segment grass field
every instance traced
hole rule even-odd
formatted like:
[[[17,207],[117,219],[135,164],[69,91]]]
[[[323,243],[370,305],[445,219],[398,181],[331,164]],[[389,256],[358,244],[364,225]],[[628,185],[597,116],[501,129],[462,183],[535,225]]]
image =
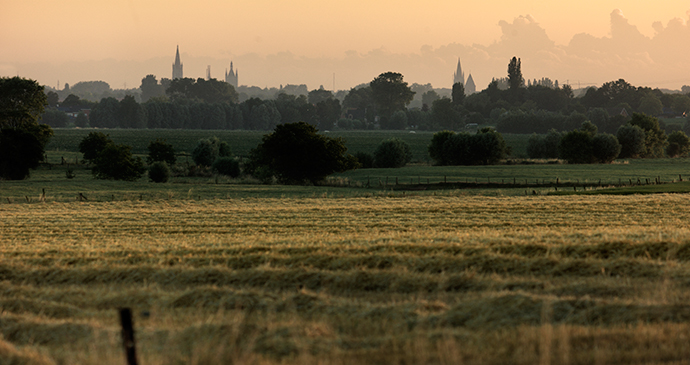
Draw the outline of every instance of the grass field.
[[[114,142],[131,145],[135,154],[148,154],[147,148],[149,143],[157,138],[164,138],[179,152],[191,153],[199,139],[215,136],[229,143],[234,154],[241,156],[248,156],[250,150],[259,144],[263,135],[269,131],[185,130],[148,130],[109,129],[100,131],[109,135]],[[434,133],[430,132],[422,132],[410,133],[406,131],[333,131],[325,134],[331,137],[341,137],[345,140],[348,152],[353,154],[359,152],[373,153],[377,145],[384,140],[395,137],[403,140],[409,144],[413,153],[413,160],[417,162],[431,163],[427,150]],[[46,149],[53,152],[78,152],[79,141],[95,129],[54,129],[55,134]],[[528,135],[505,135],[506,143],[512,147],[514,156],[525,157]]]
[[[95,180],[85,165],[59,165],[61,158],[80,160],[74,145],[89,131],[58,130],[47,154],[52,166],[42,166],[25,181],[0,181],[0,364],[124,364],[117,310],[125,306],[134,309],[138,356],[143,364],[526,364],[688,363],[690,356],[690,243],[687,159],[632,160],[609,165],[570,165],[548,164],[454,167],[431,167],[423,161],[401,169],[365,169],[335,175],[331,182],[341,187],[258,185],[248,179],[177,177],[165,184]],[[599,181],[604,185],[633,180],[678,180],[682,176],[686,182],[585,191],[593,195],[548,196],[555,188],[536,188],[537,196],[509,183]],[[111,137],[118,143],[139,144],[134,150],[143,153],[149,141],[160,136],[187,148],[217,132],[162,131],[170,135],[110,130]],[[450,181],[505,182],[505,188],[402,191],[388,189],[398,179],[400,184]],[[218,137],[231,143],[236,154],[261,139],[261,132],[229,132]],[[352,149],[370,148],[389,135],[346,134]],[[420,157],[430,135],[402,133]],[[65,173],[71,167],[77,176],[68,180]],[[79,192],[89,200],[77,201]]]
[[[58,202],[0,205],[0,335],[0,356],[10,363],[123,364],[117,308],[133,308],[139,357],[143,364],[311,363],[336,364],[402,363],[407,364],[527,364],[684,363],[690,356],[687,340],[690,335],[690,237],[687,195],[660,195],[649,196],[485,197],[457,196],[266,198],[92,202]]]

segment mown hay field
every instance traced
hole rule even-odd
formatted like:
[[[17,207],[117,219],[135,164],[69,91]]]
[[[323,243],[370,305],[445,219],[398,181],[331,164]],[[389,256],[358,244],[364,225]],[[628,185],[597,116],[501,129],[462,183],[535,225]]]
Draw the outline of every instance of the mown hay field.
[[[133,308],[139,359],[144,364],[312,363],[335,364],[503,364],[682,363],[690,357],[690,232],[687,194],[623,196],[555,196],[551,197],[419,196],[323,198],[266,198],[89,202],[0,204],[0,356],[21,363],[98,364],[123,364],[117,308]]]

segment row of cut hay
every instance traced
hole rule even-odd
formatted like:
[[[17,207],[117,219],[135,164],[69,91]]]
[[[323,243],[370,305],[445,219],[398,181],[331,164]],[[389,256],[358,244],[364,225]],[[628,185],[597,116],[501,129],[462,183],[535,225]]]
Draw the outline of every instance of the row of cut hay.
[[[518,292],[554,296],[566,299],[579,298],[598,298],[612,300],[648,301],[669,300],[673,303],[682,302],[684,282],[668,278],[658,280],[621,278],[601,276],[574,280],[567,278],[533,277],[520,278],[512,276],[482,275],[472,272],[438,275],[393,273],[374,270],[349,273],[339,278],[329,274],[296,270],[282,273],[274,270],[269,272],[244,273],[251,284],[236,282],[232,285],[213,284],[175,285],[164,286],[149,282],[145,285],[129,282],[123,284],[91,285],[72,284],[55,286],[16,284],[7,281],[0,283],[0,310],[20,314],[31,314],[55,318],[86,318],[94,315],[94,311],[125,307],[145,308],[160,307],[185,308],[209,308],[213,310],[220,308],[267,308],[280,297],[282,292],[289,293],[300,288],[327,293],[333,298],[366,298],[371,302],[384,302],[392,300],[409,300],[413,298],[442,298],[446,302],[452,303],[458,295],[477,294],[488,292]],[[294,277],[277,281],[281,275]]]
[[[473,257],[518,257],[522,259],[547,259],[551,260],[582,259],[616,260],[635,259],[654,261],[672,260],[682,262],[690,261],[690,242],[636,242],[619,240],[584,244],[483,243],[471,242],[464,244],[453,243],[401,244],[379,244],[371,246],[353,245],[343,248],[325,244],[319,245],[293,246],[250,245],[215,249],[197,248],[158,250],[108,250],[84,252],[69,249],[62,252],[52,250],[44,251],[8,251],[6,257],[8,261],[38,267],[141,266],[172,266],[201,267],[219,265],[234,269],[245,269],[268,265],[279,267],[305,266],[326,270],[343,270],[353,267],[385,269],[391,267],[403,266],[410,270],[427,272],[440,271],[457,271],[451,267],[464,267],[457,262]],[[424,268],[437,265],[438,269]]]
[[[0,316],[0,333],[6,340],[15,344],[24,345],[50,345],[55,346],[64,345],[93,340],[94,330],[93,326],[89,324],[69,321],[70,320],[47,320],[43,317],[37,317],[21,315],[17,315],[9,313],[2,313]]]
[[[690,273],[686,265],[669,265],[644,258],[636,259],[560,259],[548,257],[530,258],[491,254],[478,254],[473,256],[443,257],[416,257],[392,256],[380,258],[373,256],[330,258],[278,261],[265,261],[259,258],[251,265],[246,263],[237,269],[233,268],[233,260],[219,260],[212,266],[197,267],[165,264],[153,266],[145,265],[89,266],[79,267],[63,266],[35,267],[21,263],[15,264],[8,262],[0,264],[0,280],[37,285],[84,285],[101,284],[116,285],[148,282],[166,286],[217,285],[264,287],[274,290],[282,290],[302,286],[314,289],[384,291],[413,284],[401,284],[405,281],[418,282],[418,290],[435,290],[441,280],[438,275],[471,271],[483,274],[493,274],[525,276],[573,277],[613,276],[654,278],[660,276],[684,279],[690,278]],[[363,275],[380,284],[367,285],[360,280]]]
[[[446,312],[429,320],[433,323],[476,329],[496,329],[521,325],[538,325],[544,321],[557,324],[563,323],[586,326],[606,326],[626,324],[651,323],[687,323],[690,319],[690,305],[684,304],[649,304],[612,302],[582,298],[578,299],[563,299],[541,298],[518,293],[489,295],[472,300],[462,301]],[[544,318],[545,310],[548,314],[548,318]]]
[[[301,248],[291,248],[259,253],[250,248],[245,252],[235,249],[233,255],[227,252],[210,254],[203,250],[188,250],[182,255],[170,252],[133,251],[135,252],[110,251],[85,255],[78,252],[49,255],[41,255],[37,253],[15,254],[11,261],[37,267],[164,266],[202,267],[211,266],[224,266],[235,270],[252,268],[268,265],[275,267],[291,267],[302,266],[332,271],[358,267],[372,269],[385,269],[393,267],[405,267],[410,270],[426,272],[441,271],[457,271],[458,262],[474,256],[519,257],[525,259],[547,258],[554,260],[574,259],[579,260],[596,259],[600,260],[635,259],[654,261],[664,261],[671,260],[685,263],[690,261],[690,242],[682,244],[664,242],[656,243],[635,243],[618,241],[601,243],[590,245],[541,245],[537,244],[489,245],[460,245],[429,247],[414,253],[398,253],[396,249],[387,250],[376,247],[369,252],[359,249],[354,249],[349,252],[334,252],[324,247],[313,247],[308,250]]]
[[[56,364],[52,359],[32,349],[24,347],[25,348],[17,347],[12,343],[5,341],[0,335],[0,365],[52,365]]]

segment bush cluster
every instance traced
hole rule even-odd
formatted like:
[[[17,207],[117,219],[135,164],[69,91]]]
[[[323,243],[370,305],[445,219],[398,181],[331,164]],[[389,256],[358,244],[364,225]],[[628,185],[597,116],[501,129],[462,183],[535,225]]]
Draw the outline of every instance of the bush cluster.
[[[569,163],[577,164],[596,163],[609,163],[616,159],[619,155],[621,150],[621,145],[616,137],[608,133],[597,134],[598,129],[594,124],[589,121],[585,121],[582,125],[581,129],[573,130],[563,135],[558,146],[559,158],[565,160]]]
[[[405,142],[397,138],[391,138],[380,143],[377,147],[374,153],[374,166],[380,168],[396,168],[403,167],[412,159],[412,153],[409,145]]]
[[[559,132],[552,128],[545,136],[534,134],[529,138],[527,146],[527,153],[529,158],[536,159],[549,159],[558,158],[558,147],[562,137],[563,137],[563,133]]]
[[[431,158],[435,160],[437,165],[488,165],[497,163],[506,156],[508,152],[508,148],[501,134],[497,132],[492,128],[487,127],[479,130],[476,134],[472,135],[466,132],[456,133],[452,131],[442,131],[435,134],[429,147],[429,153]]]
[[[220,140],[216,137],[210,137],[212,138],[200,140],[192,153],[192,157],[195,163],[196,164],[202,166],[211,166],[218,157],[228,157],[232,155],[230,147],[228,143]]]
[[[168,181],[171,175],[171,170],[167,163],[163,161],[156,161],[149,166],[148,172],[148,176],[151,181],[157,183],[164,183]]]

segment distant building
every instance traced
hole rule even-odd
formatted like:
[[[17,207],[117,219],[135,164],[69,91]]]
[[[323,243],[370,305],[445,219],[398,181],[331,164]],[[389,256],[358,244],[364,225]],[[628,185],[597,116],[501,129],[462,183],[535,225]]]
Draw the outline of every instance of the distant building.
[[[458,57],[457,69],[453,77],[453,85],[457,83],[461,83],[464,87],[465,85],[465,80],[464,73],[462,70],[460,59]]]
[[[173,67],[172,79],[179,79],[184,78],[183,73],[183,65],[181,62],[179,50],[179,46],[177,46],[174,65],[173,63],[172,67]],[[239,85],[238,80],[238,71],[234,69],[233,61],[232,63],[231,61],[229,73],[226,68],[225,75],[225,81],[237,89]],[[206,72],[206,79],[209,80],[211,79],[211,66],[208,64]]]
[[[471,72],[465,82],[465,75],[462,69],[460,59],[458,58],[457,68],[454,74],[453,79],[453,85],[459,83],[463,85],[466,96],[471,94],[476,93],[476,85],[472,77]]]
[[[225,76],[225,82],[231,85],[236,88],[238,87],[238,71],[234,71],[233,68],[233,62],[231,61],[230,65],[230,69],[229,74],[227,70],[226,69]]]
[[[467,79],[467,81],[465,85],[465,94],[468,95],[476,93],[476,86],[471,74],[470,74]]]
[[[180,60],[179,47],[178,45],[177,48],[175,59],[175,63],[171,66],[173,67],[172,72],[172,79],[182,79],[183,77],[183,65]]]

